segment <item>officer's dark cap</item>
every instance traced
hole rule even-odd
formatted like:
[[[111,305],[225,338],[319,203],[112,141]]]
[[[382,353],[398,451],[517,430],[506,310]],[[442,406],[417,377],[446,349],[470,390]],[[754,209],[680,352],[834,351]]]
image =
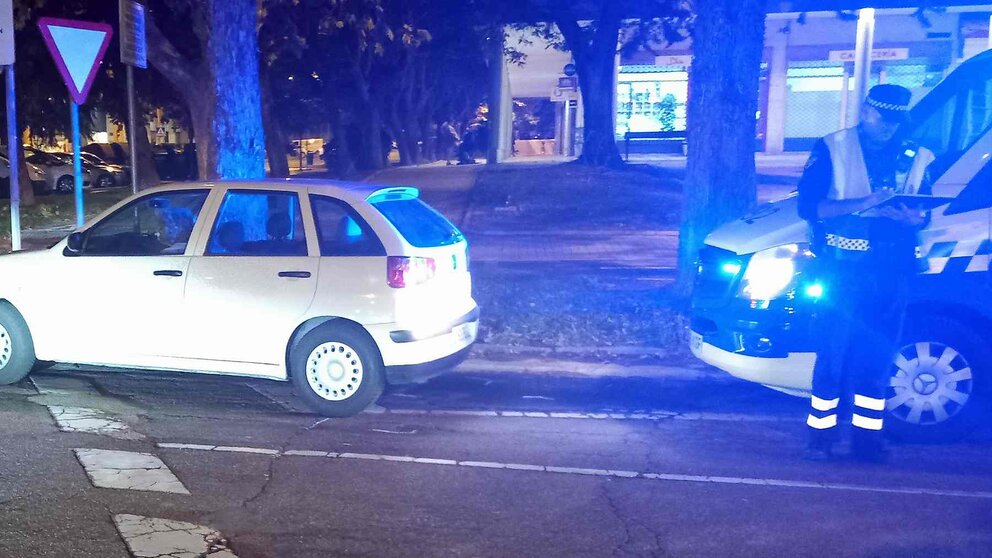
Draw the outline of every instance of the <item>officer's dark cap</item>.
[[[878,111],[884,120],[895,123],[906,123],[909,119],[909,113],[912,94],[910,90],[902,86],[891,84],[882,84],[872,87],[869,91],[865,103]]]

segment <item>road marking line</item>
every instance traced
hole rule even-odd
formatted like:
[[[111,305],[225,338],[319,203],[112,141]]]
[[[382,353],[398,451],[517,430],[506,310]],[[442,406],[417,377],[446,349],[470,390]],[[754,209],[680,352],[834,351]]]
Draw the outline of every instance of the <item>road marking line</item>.
[[[661,481],[729,485],[743,485],[769,487],[844,491],[853,492],[954,497],[992,500],[992,491],[971,491],[902,487],[877,487],[864,485],[781,479],[694,475],[616,470],[478,461],[459,461],[446,459],[380,454],[320,452],[305,450],[291,450],[283,452],[261,448],[244,448],[243,453],[276,456],[297,456],[401,462],[449,466],[541,472],[545,473],[655,480]],[[183,449],[198,451],[219,451],[210,445],[167,443],[158,443],[158,448]]]
[[[194,558],[205,556],[212,558],[238,558],[230,549],[228,541],[221,533],[209,527],[179,521],[126,514],[117,514],[113,518],[116,528],[134,558],[156,558],[160,557],[181,558]]]
[[[291,456],[314,457],[328,457],[328,452],[323,451],[301,450],[288,450],[283,453],[283,455]]]
[[[269,455],[279,455],[279,450],[276,450],[261,448],[239,447],[223,446],[219,446],[212,449],[215,451],[238,453],[253,453]]]
[[[70,433],[88,433],[107,436],[120,439],[131,440],[138,440],[146,438],[141,434],[133,432],[125,423],[115,419],[101,410],[76,407],[67,407],[50,405],[46,407],[59,427],[60,431]]]
[[[74,452],[94,486],[104,488],[190,494],[186,488],[165,464],[153,454],[110,450],[76,448]]]

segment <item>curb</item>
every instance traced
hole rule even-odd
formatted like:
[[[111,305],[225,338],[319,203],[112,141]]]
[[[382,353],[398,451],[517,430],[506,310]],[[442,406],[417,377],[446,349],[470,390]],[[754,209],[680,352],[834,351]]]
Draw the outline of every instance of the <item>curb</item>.
[[[633,365],[624,365],[613,363],[595,363],[567,360],[539,358],[530,358],[502,361],[496,361],[483,358],[469,358],[455,369],[455,373],[489,373],[528,374],[555,377],[612,378],[658,378],[688,380],[729,381],[730,376],[711,367],[705,366]]]

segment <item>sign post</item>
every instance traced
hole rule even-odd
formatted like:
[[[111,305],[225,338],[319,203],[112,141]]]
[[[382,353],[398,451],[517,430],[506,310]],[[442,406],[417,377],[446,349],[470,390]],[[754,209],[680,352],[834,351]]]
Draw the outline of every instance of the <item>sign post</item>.
[[[127,67],[126,71],[128,104],[128,123],[127,128],[130,160],[132,192],[137,193],[139,187],[137,166],[137,132],[134,83],[134,67],[147,68],[147,55],[145,29],[145,19],[144,6],[133,0],[119,0],[120,57],[122,61]]]
[[[73,161],[75,180],[76,227],[82,227],[85,223],[82,168],[80,159],[81,143],[79,121],[79,106],[85,102],[113,33],[112,27],[106,24],[44,17],[40,19],[38,24],[45,42],[70,93],[71,103]]]
[[[7,142],[8,149],[10,196],[11,244],[12,251],[19,251],[21,246],[19,168],[21,152],[16,113],[15,60],[13,14],[12,0],[0,0],[0,65],[4,66],[6,86]]]

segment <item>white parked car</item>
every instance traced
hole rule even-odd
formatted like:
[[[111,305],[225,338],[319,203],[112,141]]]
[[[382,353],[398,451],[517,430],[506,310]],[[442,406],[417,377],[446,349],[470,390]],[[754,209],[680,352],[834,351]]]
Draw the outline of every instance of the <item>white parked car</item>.
[[[26,160],[28,164],[29,175],[32,182],[43,184],[43,190],[47,193],[51,192],[62,193],[71,193],[74,189],[74,169],[71,155],[52,153],[29,149],[25,149]],[[83,181],[84,189],[89,187],[92,178],[89,170],[83,169]]]
[[[19,382],[40,361],[248,376],[293,381],[298,392],[316,411],[329,416],[347,416],[359,412],[378,399],[386,381],[452,368],[465,356],[477,336],[479,311],[472,297],[466,239],[448,220],[421,201],[415,188],[378,188],[365,184],[290,180],[191,184],[154,188],[123,201],[48,250],[0,256],[0,384]],[[66,278],[72,278],[73,289],[65,289]]]

